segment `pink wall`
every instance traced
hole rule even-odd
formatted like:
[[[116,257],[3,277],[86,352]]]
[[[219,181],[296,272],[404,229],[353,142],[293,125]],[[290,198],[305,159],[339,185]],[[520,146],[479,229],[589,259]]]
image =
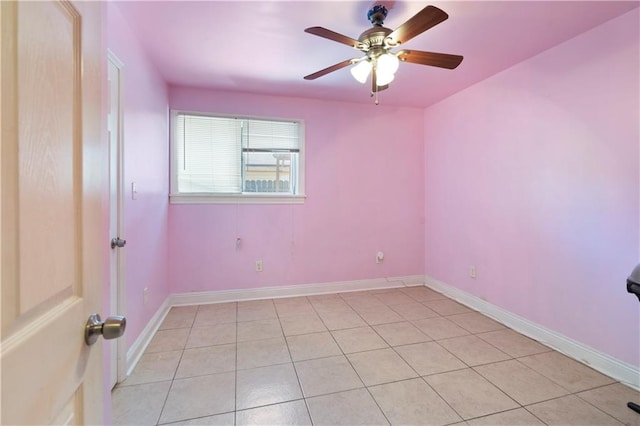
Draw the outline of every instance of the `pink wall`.
[[[639,227],[639,115],[639,56],[638,10],[634,10],[478,84],[424,111],[426,182],[426,274],[633,365],[640,366],[640,305],[635,297],[626,293],[625,280],[640,258],[638,243]],[[477,266],[477,280],[468,278],[468,267]]]
[[[291,98],[209,91],[185,88],[170,88],[170,108],[217,113],[304,119],[306,128],[306,202],[302,205],[171,205],[169,218],[171,291],[175,293],[195,291],[237,289],[422,274],[424,269],[423,218],[424,193],[423,156],[423,110]],[[375,264],[375,255],[380,249],[386,254],[383,264]],[[264,261],[264,272],[255,273],[255,261],[259,259]],[[241,250],[235,248],[236,236],[243,239]]]
[[[125,191],[125,227],[127,244],[125,248],[126,275],[125,279],[127,327],[126,338],[128,348],[133,343],[169,294],[168,269],[168,233],[167,229],[168,219],[168,146],[168,108],[167,87],[162,78],[147,58],[135,36],[116,4],[108,2],[108,48],[124,63],[123,80]],[[135,180],[137,187],[137,200],[131,200],[131,184]],[[144,287],[149,287],[149,299],[147,305],[143,305],[143,291]]]

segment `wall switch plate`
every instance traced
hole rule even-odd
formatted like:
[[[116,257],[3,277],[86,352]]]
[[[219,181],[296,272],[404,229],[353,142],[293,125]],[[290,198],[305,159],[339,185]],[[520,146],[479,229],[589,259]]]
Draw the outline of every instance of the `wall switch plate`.
[[[469,268],[469,277],[473,279],[475,279],[477,275],[477,271],[475,266],[473,266]]]
[[[149,289],[146,286],[143,291],[143,303],[145,306],[148,302]]]
[[[263,270],[263,261],[261,260],[257,260],[255,263],[255,268],[256,272],[262,272]]]
[[[131,196],[132,200],[136,200],[137,198],[137,189],[136,184],[137,183],[133,182],[131,184]]]
[[[378,264],[383,262],[384,258],[384,253],[380,251],[376,253],[376,263]]]

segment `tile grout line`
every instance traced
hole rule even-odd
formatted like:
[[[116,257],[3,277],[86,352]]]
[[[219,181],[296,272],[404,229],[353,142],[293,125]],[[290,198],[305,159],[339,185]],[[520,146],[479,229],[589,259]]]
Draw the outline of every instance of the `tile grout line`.
[[[234,399],[233,422],[234,426],[237,422],[237,415],[238,383],[238,348],[239,320],[238,322],[239,312],[239,303],[235,301],[235,315],[236,319],[235,326],[235,360],[234,383]]]
[[[376,404],[383,415],[389,424],[390,423],[386,415],[373,396],[362,379],[341,347],[336,340],[335,337],[331,331],[327,326],[323,319],[315,307],[312,303],[312,307],[316,313],[327,330],[329,335],[336,345],[342,354],[342,355],[349,364],[352,369],[370,396]],[[360,388],[351,389],[320,395],[315,396],[321,396],[354,390],[358,389]],[[340,300],[348,304],[340,295]],[[354,313],[362,319],[366,323],[354,309]],[[350,305],[348,306],[352,309]]]
[[[548,349],[547,351],[515,357],[505,352],[497,346],[479,336],[493,331],[508,330],[519,335],[519,333],[507,327],[503,329],[482,331],[475,333],[471,331],[451,320],[451,322],[469,333],[467,336],[474,336],[509,357],[509,359],[485,363],[472,366],[462,360],[441,345],[439,341],[451,339],[465,336],[457,336],[431,341],[436,344],[456,359],[460,360],[466,368],[472,370],[503,394],[509,399],[516,403],[518,407],[481,416],[464,419],[435,389],[430,386],[425,378],[431,375],[421,376],[415,369],[396,349],[396,347],[414,345],[428,342],[418,342],[405,345],[399,345],[393,346],[379,334],[372,324],[366,321],[358,311],[343,297],[341,293],[333,293],[340,301],[346,304],[356,316],[363,320],[367,328],[371,329],[394,353],[401,358],[413,372],[417,374],[417,377],[392,381],[369,386],[367,386],[347,355],[337,341],[332,332],[357,328],[363,326],[350,327],[343,329],[329,330],[324,320],[320,315],[314,304],[310,302],[309,298],[305,296],[306,302],[310,303],[312,310],[327,330],[319,332],[304,333],[300,335],[308,335],[322,333],[329,333],[343,356],[346,360],[378,407],[385,418],[389,421],[386,415],[371,392],[370,387],[386,385],[392,383],[397,383],[417,378],[421,379],[464,421],[474,419],[486,417],[523,408],[530,414],[540,421],[543,421],[526,407],[571,396],[575,396],[580,401],[589,405],[609,418],[622,422],[624,422],[614,415],[606,412],[579,395],[581,393],[621,383],[616,381],[580,390],[573,392],[552,378],[541,372],[521,362],[520,360],[527,357],[554,352],[554,350],[539,342],[532,340]],[[515,361],[538,374],[568,392],[568,394],[546,400],[534,402],[525,406],[513,398],[500,387],[476,370],[476,368],[487,365],[503,363],[503,362]],[[177,373],[182,362],[184,354],[187,349],[186,346],[193,331],[195,322],[198,313],[203,305],[198,306],[189,327],[177,327],[189,329],[185,343],[182,347],[176,368],[171,379],[148,383],[152,383],[171,382],[161,407],[156,424],[161,424],[159,423],[176,380]],[[236,328],[235,331],[236,338],[235,345],[236,350],[235,355],[235,384],[234,388],[235,392],[234,405],[234,425],[237,421],[238,373],[238,327],[239,303],[234,301],[235,305],[236,320],[235,323]],[[266,299],[270,301],[274,309],[282,335],[286,345],[290,360],[293,365],[299,387],[302,392],[302,387],[295,363],[293,360],[289,343],[285,334],[281,320],[286,317],[281,317],[276,307],[275,299]],[[405,319],[402,321],[394,321],[390,323],[385,322],[377,325],[393,324],[401,322],[406,322],[416,328],[427,337],[431,338],[431,336],[415,325],[414,321]],[[307,399],[303,392],[302,396],[308,415],[312,423],[311,415]],[[406,295],[413,300],[431,310],[431,308],[408,294]],[[298,401],[299,399],[289,401],[285,401],[277,403],[261,405],[261,407],[280,404],[286,402]],[[372,296],[379,300],[384,293],[371,293]],[[349,355],[377,350],[381,349],[369,349],[367,350],[349,353]],[[332,392],[316,396],[330,395],[355,389],[347,389],[349,390]],[[333,356],[327,356],[300,361],[308,361],[317,359],[329,358]],[[384,306],[397,313],[395,310],[381,300]],[[446,316],[433,311],[439,315],[432,318],[446,318]],[[339,314],[341,311],[327,311],[328,314]],[[433,374],[442,374],[452,371],[458,371],[463,369],[457,369]],[[449,316],[460,315],[464,315],[465,313],[450,314]],[[445,298],[436,300],[447,300]],[[137,385],[146,384],[147,383],[140,383]],[[134,385],[125,386],[123,387],[136,386]],[[180,421],[188,420],[190,419],[177,420]],[[362,295],[367,296],[366,292]]]
[[[519,408],[523,408],[523,405],[521,404],[508,394],[502,389],[494,383],[475,370],[474,366],[469,365],[468,363],[456,356],[452,353],[445,347],[436,342],[440,346],[445,350],[461,361],[462,363],[466,365],[468,369],[472,371],[483,379],[510,400],[517,404]],[[499,414],[498,413],[514,410],[509,408],[508,410],[504,410],[495,412],[487,415]],[[434,389],[443,400],[448,403],[444,397],[443,397]],[[464,329],[464,327],[458,326],[472,334],[468,335],[475,336],[468,330]],[[469,420],[471,419],[466,419],[461,415],[459,416],[463,419],[463,421]],[[493,363],[481,364],[479,365],[487,365],[495,363],[494,361]],[[510,357],[510,355],[506,354],[505,355]],[[424,380],[428,384],[427,380],[425,379]],[[499,351],[503,354],[505,352]],[[457,336],[460,337],[466,337],[464,336]],[[446,339],[439,339],[442,340],[448,340]],[[484,342],[481,338],[480,340]],[[496,361],[501,362],[503,361]]]
[[[525,406],[520,405],[519,407],[503,410],[498,411],[484,415],[474,417],[467,419],[463,419],[464,422],[468,421],[480,419],[489,417],[500,414],[506,413],[517,410],[524,409],[531,414],[544,425],[548,425],[548,424],[540,419],[532,413],[530,413],[528,409],[527,411]]]
[[[509,330],[518,333],[508,327],[495,330],[488,330],[475,333],[461,325],[451,321],[471,334],[467,336],[475,336],[496,349],[500,352],[510,357],[508,360],[496,361],[472,366],[461,360],[469,368],[474,371],[513,401],[543,423],[547,424],[526,408],[529,406],[546,402],[570,396],[575,396],[584,401],[609,417],[615,420],[620,421],[619,419],[605,412],[598,407],[581,398],[577,393],[590,390],[590,389],[574,392],[566,388],[549,377],[519,361],[519,358],[523,358],[543,353],[553,352],[553,349],[541,343],[534,340],[534,342],[538,343],[548,349],[547,351],[522,356],[517,358],[505,352],[490,342],[485,340],[478,336],[478,334],[489,333],[494,331]],[[525,367],[547,379],[569,393],[561,396],[540,401],[525,405],[516,400],[504,391],[500,386],[489,379],[476,370],[476,367],[506,362],[515,360]],[[487,415],[462,420],[469,420],[477,418],[487,417],[493,415],[514,410],[513,409],[495,412]],[[607,384],[595,387],[597,388],[612,385]],[[441,339],[439,340],[445,340],[457,338],[457,337]],[[447,316],[464,315],[464,314],[452,314]],[[434,343],[439,343],[435,339]],[[443,349],[449,351],[443,347]]]
[[[483,364],[481,364],[471,367],[474,371],[490,383],[500,390],[525,409],[527,405],[532,405],[549,401],[574,394],[571,391],[540,372],[519,361],[519,359],[539,354],[539,353],[526,355],[519,357],[515,357],[502,350],[492,343],[481,338],[478,334],[488,333],[494,331],[499,331],[503,329],[493,330],[483,332],[472,334],[499,351],[511,357],[511,359]],[[526,405],[521,403],[510,396],[497,384],[493,382],[490,378],[486,377],[480,372],[476,370],[476,367],[500,363],[509,361],[515,361],[526,368],[545,378],[569,393],[566,395],[539,401]],[[554,350],[539,342],[537,342],[550,350],[541,353],[546,353]],[[527,411],[529,412],[541,421],[537,416],[528,410]],[[506,330],[515,331],[507,327]]]
[[[618,418],[613,415],[606,412],[578,395],[580,393],[616,384],[619,384],[619,382],[615,382],[604,385],[598,386],[594,388],[582,390],[575,392],[567,391],[571,393],[565,395],[541,401],[535,402],[522,407],[530,411],[526,408],[535,405],[544,403],[555,400],[573,396],[604,414],[605,415],[621,423],[621,424],[625,424],[623,420]],[[535,414],[531,412],[531,414],[535,416]],[[562,388],[566,390],[568,389]]]
[[[462,415],[434,388],[430,385],[424,376],[419,374],[410,364],[407,360],[403,358],[401,354],[399,353],[392,347],[397,355],[410,367],[418,374],[418,378],[422,380],[429,388],[433,390],[436,395],[450,408],[459,416],[462,421],[466,421]],[[450,353],[447,349],[438,344],[435,340],[431,341],[436,344],[449,353],[455,358],[457,359],[469,368],[467,364],[463,361],[458,359],[455,355]],[[455,370],[450,370],[447,372],[454,371],[461,371],[467,368],[462,368]],[[435,373],[436,374],[441,374],[446,372],[440,373]],[[422,343],[427,343],[426,341]]]
[[[393,346],[389,344],[389,346],[399,358],[403,360],[408,367],[417,375],[417,377],[379,384],[374,386],[381,386],[386,384],[418,379],[427,385],[464,423],[467,420],[441,395],[428,383],[424,376],[419,373],[396,349],[397,346],[409,346],[407,345],[399,345]],[[433,342],[464,364],[467,368],[458,369],[452,371],[458,371],[471,368],[469,365],[460,359],[441,345],[426,332],[414,324],[413,321],[405,320],[410,324],[416,328],[427,337],[432,339],[431,341],[414,343],[416,344]],[[407,295],[417,302],[436,313],[437,317],[429,317],[423,319],[436,318],[444,318],[445,316],[409,295]],[[372,327],[372,328],[384,341],[384,338]],[[459,422],[456,421],[448,424],[454,424]],[[444,299],[435,299],[439,301]],[[462,327],[465,331],[470,332],[467,330]]]
[[[444,374],[453,371],[459,371],[469,369],[474,371],[508,398],[520,406],[520,408],[524,408],[519,402],[515,400],[498,386],[475,370],[474,366],[469,365],[468,363],[458,357],[440,344],[436,338],[431,341],[436,344],[456,359],[466,366],[466,368],[453,370],[433,374]],[[465,422],[471,419],[466,419],[434,388],[430,385],[424,376],[420,375],[400,353],[392,345],[391,347],[394,351],[418,376],[430,388]],[[441,339],[440,340],[454,339],[459,337],[474,336],[477,334],[450,320],[450,321],[469,333],[471,333],[467,335]],[[418,328],[422,332],[428,337],[433,338],[428,333]],[[496,348],[500,352],[513,359],[511,356]],[[442,318],[446,317],[434,310]],[[499,413],[499,412],[488,414],[487,416]],[[510,411],[513,409],[500,411],[502,412]],[[464,315],[465,313],[460,314],[455,314],[449,315]],[[486,364],[479,364],[482,365],[492,364],[491,362]],[[431,309],[430,307],[425,305],[427,308]],[[485,341],[479,338],[478,339],[484,342]]]
[[[526,406],[521,407],[525,410],[535,418],[545,425],[547,425],[549,424],[545,422],[541,419],[535,414],[528,409],[527,406]]]
[[[462,415],[452,406],[451,406],[449,402],[432,387],[423,376],[419,374],[419,373],[393,346],[389,345],[396,355],[401,359],[419,376],[416,378],[422,380],[429,388],[433,390],[436,395],[459,417],[462,421],[466,421]],[[432,338],[429,334],[420,329],[411,322],[408,322],[411,324],[428,337]],[[455,355],[451,354],[454,358],[459,359]],[[461,360],[460,360],[464,365],[468,365]],[[434,339],[432,342],[437,343]],[[439,343],[438,346],[443,347]],[[446,348],[442,348],[448,352]],[[408,380],[413,380],[411,379],[405,379]],[[373,330],[377,333],[375,329]],[[426,343],[425,341],[421,343]],[[401,344],[397,346],[402,346]]]
[[[377,401],[371,392],[369,388],[361,376],[358,372],[349,358],[337,341],[334,335],[329,330],[329,333],[332,338],[334,342],[338,347],[344,357],[363,385],[365,389],[370,397],[374,402],[389,425],[392,424],[387,415]],[[354,310],[355,314],[358,316],[368,325],[368,323],[360,316],[358,312]],[[343,301],[351,307],[347,301],[343,299]],[[370,326],[369,326],[372,330],[374,329]]]
[[[295,363],[292,356],[288,341],[281,323],[281,318],[274,301],[274,306],[282,334],[291,362],[297,380],[301,395],[303,401],[305,405],[306,412],[312,425],[314,424],[311,414],[306,397],[305,398],[304,392]],[[310,303],[306,298],[305,296],[305,300]]]
[[[164,400],[157,420],[155,423],[158,425],[160,424],[160,420],[164,411],[172,389],[174,384],[175,379],[183,357],[185,349],[193,328],[193,323],[195,322],[195,318],[199,309],[199,305],[195,312],[193,320],[189,328],[189,332],[186,339],[181,351],[180,357],[172,378],[171,379],[171,384],[167,392],[167,394]],[[172,313],[170,309],[169,314]]]
[[[600,408],[591,403],[591,402],[584,399],[577,394],[580,393],[588,391],[594,389],[590,389],[582,391],[570,394],[573,396],[593,407],[601,412],[606,415],[618,421],[623,424],[625,424],[623,420],[616,417],[606,412]],[[607,386],[612,385],[610,384],[608,385],[604,385]]]
[[[413,367],[396,351],[394,347],[389,344],[377,331],[373,326],[369,325],[369,326],[379,338],[381,338],[395,354],[403,360],[407,365],[418,377],[413,378],[398,380],[394,381],[370,386],[380,386],[385,385],[391,383],[396,383],[404,381],[416,379],[420,379],[428,386],[433,389],[440,398],[464,421],[464,418],[457,413],[457,411],[451,407],[447,401],[439,395]],[[343,350],[343,354],[351,366],[365,386],[365,388],[387,420],[391,425],[391,423],[386,414],[375,398],[371,392],[370,387],[364,383],[364,381],[351,362],[347,355],[346,355]],[[428,334],[419,329],[419,331],[423,332],[427,337],[432,338]],[[417,300],[409,295],[408,296],[417,301]],[[343,349],[340,347],[341,351]]]
[[[275,300],[277,299],[259,299],[263,301],[270,301],[275,314],[275,318],[270,317],[251,321],[245,321],[243,322],[262,321],[277,321],[280,327],[281,335],[279,336],[260,339],[253,339],[246,342],[251,342],[282,338],[287,346],[287,348],[289,355],[289,361],[261,366],[241,369],[236,369],[236,375],[238,371],[245,371],[268,367],[285,365],[290,364],[294,367],[290,352],[288,346],[276,307]],[[238,411],[243,411],[290,402],[291,402],[303,399],[302,394],[300,399],[296,399],[271,403],[256,406],[240,410]],[[301,390],[301,386],[298,378],[297,379]],[[238,408],[236,405],[236,414]]]

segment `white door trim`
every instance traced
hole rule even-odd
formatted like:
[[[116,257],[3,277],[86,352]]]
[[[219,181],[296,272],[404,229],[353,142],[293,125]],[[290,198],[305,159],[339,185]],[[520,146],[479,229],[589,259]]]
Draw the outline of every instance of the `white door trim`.
[[[123,105],[122,101],[123,97],[123,81],[124,63],[110,50],[108,50],[108,61],[118,69],[117,124],[116,134],[117,136],[117,161],[118,165],[117,178],[117,233],[120,238],[126,239],[125,233],[124,198],[124,146]],[[125,256],[122,249],[117,249],[117,269],[116,288],[110,288],[111,301],[110,299],[111,312],[120,315],[126,316],[125,277]],[[116,368],[116,382],[119,383],[126,379],[127,374],[126,361],[126,339],[122,338],[116,340],[117,351],[116,360],[116,365],[111,367],[112,371]],[[110,239],[114,236],[110,234]]]

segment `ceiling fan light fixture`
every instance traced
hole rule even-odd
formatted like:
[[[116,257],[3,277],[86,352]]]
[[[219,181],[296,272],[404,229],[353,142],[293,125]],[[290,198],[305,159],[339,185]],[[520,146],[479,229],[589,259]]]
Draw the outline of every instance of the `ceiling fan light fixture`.
[[[395,77],[393,73],[388,73],[380,71],[377,71],[377,85],[379,86],[383,86],[387,85],[393,81]]]
[[[375,103],[378,104],[377,94],[381,90],[387,89],[389,83],[393,81],[400,61],[448,69],[455,69],[463,60],[462,56],[442,53],[412,50],[402,50],[396,53],[391,52],[392,49],[406,42],[448,19],[448,14],[435,6],[430,5],[425,7],[394,30],[384,27],[383,22],[387,14],[387,8],[383,5],[378,4],[373,6],[369,11],[367,16],[374,27],[364,31],[357,40],[320,26],[305,28],[305,32],[343,44],[361,51],[366,56],[345,60],[304,77],[305,80],[313,80],[351,65],[351,73],[356,80],[363,84],[368,80],[368,76],[372,73],[371,84],[371,95],[376,97]]]
[[[367,59],[359,61],[356,65],[352,67],[350,71],[353,77],[359,82],[363,84],[366,82],[369,75],[372,69],[372,63]]]
[[[393,75],[397,70],[399,66],[399,60],[395,54],[389,53],[384,53],[378,57],[377,62],[377,71],[381,74],[389,74]]]

